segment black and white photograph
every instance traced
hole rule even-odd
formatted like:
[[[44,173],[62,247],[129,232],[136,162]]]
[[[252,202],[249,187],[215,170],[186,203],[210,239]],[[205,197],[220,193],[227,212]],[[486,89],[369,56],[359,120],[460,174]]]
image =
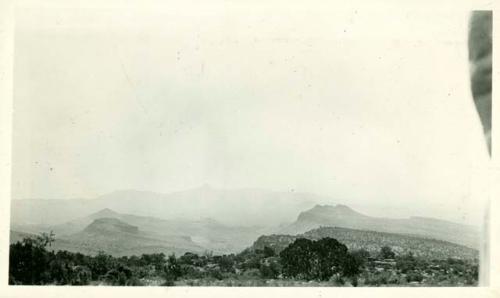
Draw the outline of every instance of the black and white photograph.
[[[494,158],[492,116],[493,9],[421,8],[417,6],[342,6],[325,3],[226,1],[219,0],[135,5],[114,1],[25,1],[15,6],[13,31],[11,157],[6,240],[8,286],[165,287],[476,287],[490,286],[490,190],[492,181],[485,170]]]

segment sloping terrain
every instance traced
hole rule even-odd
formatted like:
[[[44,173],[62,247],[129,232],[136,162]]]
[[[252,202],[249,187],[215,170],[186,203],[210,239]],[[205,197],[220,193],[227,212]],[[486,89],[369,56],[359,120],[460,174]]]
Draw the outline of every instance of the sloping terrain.
[[[170,253],[182,254],[189,251],[200,253],[204,251],[204,248],[197,245],[187,237],[172,236],[162,239],[140,229],[136,226],[131,225],[115,218],[100,218],[95,220],[80,232],[68,236],[57,238],[51,248],[55,250],[65,250],[87,254],[95,254],[101,251],[115,256],[128,255],[140,255],[144,253],[159,253],[172,254]]]
[[[251,245],[254,240],[261,235],[271,234],[296,235],[321,227],[339,227],[359,230],[418,236],[424,238],[434,239],[467,246],[474,249],[478,248],[478,231],[473,227],[431,218],[415,217],[397,219],[366,216],[344,205],[318,205],[300,213],[294,223],[277,227],[250,225],[243,216],[240,221],[245,222],[245,226],[227,224],[207,217],[192,219],[166,219],[153,216],[135,215],[118,212],[107,207],[66,221],[53,224],[28,224],[15,221],[15,214],[10,229],[18,232],[35,234],[53,231],[57,239],[57,245],[76,251],[95,251],[97,247],[106,251],[125,253],[126,248],[131,252],[146,253],[165,251],[166,246],[171,251],[211,251],[216,254],[236,253]],[[185,200],[191,204],[193,198],[201,198],[202,203],[191,205],[192,209],[198,209],[213,202],[216,209],[225,205],[226,211],[234,217],[243,214],[247,217],[257,213],[252,204],[250,195],[259,192],[249,191],[243,199],[234,200],[234,206],[230,204],[232,197],[228,194],[238,195],[244,193],[240,191],[219,191],[208,188],[191,191],[175,194],[169,199],[162,195],[154,195],[143,200],[139,199],[138,192],[129,192],[114,194],[110,197],[90,200],[88,205],[76,203],[69,209],[81,207],[79,214],[91,207],[94,208],[100,204],[118,206],[123,209],[137,207],[139,212],[145,208],[151,211],[165,214],[164,210],[173,202]],[[89,228],[94,229],[101,219],[107,218],[106,229],[117,229],[118,225],[111,223],[110,219],[117,219],[131,230],[126,233],[118,229],[117,235],[102,236],[106,233],[87,233]],[[71,200],[48,200],[47,202],[34,204],[48,205],[35,213],[41,216],[48,216],[43,211],[47,208],[61,211],[57,201],[62,201],[65,209]],[[263,216],[272,217],[271,206],[276,217],[282,213],[279,207],[285,203],[279,200],[263,210],[258,219]],[[272,197],[254,196],[258,206],[266,202],[272,202]],[[307,200],[303,201],[298,196],[292,202],[290,210],[297,207],[294,203],[301,202],[307,205]],[[281,200],[291,199],[289,195],[281,193]],[[96,245],[97,241],[104,241],[102,246]],[[68,212],[65,216],[70,216],[75,212]],[[188,207],[170,208],[181,210]],[[140,202],[144,202],[142,208],[138,207]],[[97,205],[90,202],[100,202]],[[246,214],[243,209],[249,209]],[[117,245],[112,243],[113,238]],[[136,229],[137,233],[131,233]]]
[[[365,249],[372,254],[377,254],[383,246],[390,246],[397,254],[403,254],[411,252],[415,255],[425,257],[431,259],[445,259],[449,258],[470,259],[478,258],[478,251],[467,247],[449,242],[409,235],[379,232],[333,227],[322,227],[297,235],[269,235],[259,237],[253,244],[252,249],[262,249],[267,246],[272,248],[278,253],[298,238],[305,238],[315,240],[327,237],[334,238],[343,243],[351,250]]]
[[[24,238],[31,237],[35,236],[35,234],[28,233],[11,230],[10,233],[9,242],[12,244],[23,240]]]
[[[218,254],[227,253],[236,253],[247,247],[262,233],[262,229],[255,227],[230,227],[211,219],[206,219],[194,221],[182,220],[164,220],[158,218],[117,213],[109,209],[103,209],[93,214],[57,225],[14,225],[12,229],[21,232],[35,234],[52,231],[56,234],[57,243],[56,247],[66,247],[72,251],[79,251],[85,247],[85,249],[95,251],[95,246],[109,253],[118,251],[115,247],[122,246],[121,250],[124,251],[127,247],[132,251],[143,253],[163,252],[162,246],[168,246],[170,250],[189,251],[196,252],[211,251]],[[105,243],[101,245],[97,241],[102,241]]]
[[[279,231],[280,234],[285,234],[296,235],[322,226],[339,227],[354,229],[393,233],[418,235],[423,237],[452,242],[458,244],[465,245],[471,248],[478,248],[478,230],[471,226],[464,225],[436,219],[420,217],[414,217],[398,219],[375,217],[371,217],[360,213],[344,205],[328,206],[330,205],[316,205],[316,206],[299,214],[298,218],[295,222]]]
[[[47,249],[56,251],[61,250],[66,250],[72,252],[78,252],[83,254],[94,255],[100,252],[104,252],[113,256],[134,255],[138,255],[152,253],[163,253],[167,255],[174,253],[180,255],[189,252],[204,253],[206,249],[194,243],[189,237],[173,236],[161,239],[147,232],[141,230],[136,226],[131,225],[115,218],[97,218],[81,231],[73,234],[60,237],[56,235],[56,239]],[[28,237],[32,237],[38,234],[27,233],[16,231],[10,231],[10,243],[14,243]]]

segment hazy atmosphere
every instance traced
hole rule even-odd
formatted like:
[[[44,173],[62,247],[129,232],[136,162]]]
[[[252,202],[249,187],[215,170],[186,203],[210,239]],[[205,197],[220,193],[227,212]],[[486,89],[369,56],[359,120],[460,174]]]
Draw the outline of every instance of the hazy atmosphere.
[[[58,199],[91,198],[122,189],[168,193],[209,185],[215,189],[257,188],[285,192],[313,193],[333,203],[349,204],[373,215],[432,216],[459,222],[477,224],[481,216],[482,202],[472,197],[473,189],[483,187],[475,184],[476,168],[488,159],[479,120],[471,97],[467,45],[468,12],[446,11],[425,12],[363,11],[319,7],[300,12],[300,7],[263,9],[232,5],[203,5],[192,6],[117,11],[106,8],[24,8],[16,19],[13,154],[13,199]]]
[[[371,287],[472,287],[490,285],[493,224],[487,216],[492,182],[489,174],[492,136],[492,11],[468,11],[447,5],[431,8],[415,4],[400,6],[384,0],[349,9],[336,3],[213,1],[188,0],[181,4],[167,0],[148,0],[139,2],[50,0],[42,2],[21,2],[15,9],[14,96],[12,166],[12,197],[9,214],[8,285],[64,286]]]

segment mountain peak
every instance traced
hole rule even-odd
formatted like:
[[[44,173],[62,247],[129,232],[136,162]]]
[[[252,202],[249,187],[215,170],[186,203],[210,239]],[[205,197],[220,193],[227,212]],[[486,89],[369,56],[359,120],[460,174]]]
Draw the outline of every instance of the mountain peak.
[[[138,233],[138,227],[131,225],[120,220],[116,218],[111,218],[105,217],[96,219],[84,229],[84,232],[95,234],[110,233],[122,232],[127,233]]]
[[[97,212],[90,215],[89,217],[93,219],[104,218],[115,218],[119,216],[120,214],[108,208],[104,208]]]
[[[326,205],[328,204],[323,205],[319,204],[317,204],[311,209],[307,211],[321,211],[330,212],[335,210],[340,211],[342,211],[357,212],[353,210],[353,209],[346,205],[340,204],[334,205],[336,206],[330,205]]]
[[[346,205],[338,204],[336,206],[328,205],[318,205],[320,204],[314,206],[314,207],[299,214],[298,221],[310,221],[315,222],[320,221],[320,222],[324,221],[328,221],[332,220],[336,218],[357,217],[364,216]]]
[[[334,208],[338,210],[353,212],[354,212],[358,213],[357,212],[353,210],[353,209],[346,205],[341,204],[337,204]]]

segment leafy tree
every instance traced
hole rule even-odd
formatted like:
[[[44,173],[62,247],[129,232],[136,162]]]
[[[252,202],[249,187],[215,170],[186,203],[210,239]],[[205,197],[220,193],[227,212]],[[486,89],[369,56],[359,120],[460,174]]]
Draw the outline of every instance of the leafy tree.
[[[263,251],[259,251],[257,250],[255,251],[247,249],[234,258],[238,261],[240,262],[239,268],[240,266],[242,270],[256,269],[258,270],[264,257]]]
[[[308,239],[300,238],[297,239],[280,253],[280,258],[282,263],[283,269],[283,275],[286,277],[293,277],[307,279],[312,279],[312,271],[313,263],[316,259],[313,246],[313,241]]]
[[[36,237],[36,241],[38,241],[39,245],[44,247],[48,246],[50,247],[55,240],[55,235],[53,231],[49,231],[51,232],[49,233],[42,232],[41,235]]]
[[[327,280],[335,274],[344,272],[347,268],[349,273],[354,269],[345,267],[346,263],[346,259],[350,257],[346,246],[335,239],[326,237],[328,238],[323,238],[313,243],[313,247],[317,260],[315,260],[315,267],[313,264],[314,273],[313,278],[321,280]],[[350,264],[354,264],[351,258],[348,263]]]
[[[273,248],[266,246],[265,246],[263,250],[264,257],[266,258],[275,256],[275,252]]]
[[[402,273],[406,273],[415,270],[417,267],[417,261],[416,259],[411,252],[409,253],[404,255],[397,258],[396,261],[396,268],[402,272]]]
[[[143,254],[141,257],[142,261],[144,265],[149,265],[154,266],[155,270],[159,271],[163,269],[166,263],[165,254],[163,253],[154,253],[152,254]]]
[[[395,254],[392,250],[391,247],[387,246],[383,246],[380,251],[379,256],[380,258],[385,259],[393,259],[395,258]]]
[[[191,265],[195,265],[199,259],[199,257],[197,254],[189,252],[186,252],[185,254],[178,258],[180,259],[178,260],[180,264]]]
[[[352,257],[354,257],[360,265],[361,266],[363,266],[368,260],[370,256],[370,253],[365,249],[360,249],[352,252],[351,253]]]
[[[336,275],[354,276],[359,273],[359,265],[355,258],[348,254],[347,247],[335,239],[326,237],[317,241],[313,241],[302,238],[297,239],[280,253],[280,259],[283,267],[282,272],[285,277],[291,277],[309,280],[311,279],[322,280],[327,280]]]
[[[220,268],[217,264],[216,266],[208,267],[208,273],[209,277],[214,278],[218,280],[222,280],[224,278]]]
[[[103,278],[105,281],[112,285],[122,285],[120,286],[129,285],[134,285],[132,281],[132,271],[128,267],[121,265],[119,265],[106,273]]]
[[[50,279],[50,275],[47,269],[49,266],[51,254],[46,249],[46,245],[49,245],[53,240],[53,232],[49,235],[45,233],[39,236],[25,238],[21,241],[10,245],[9,264],[9,282],[12,284],[24,284],[37,285],[47,283]]]
[[[223,255],[218,258],[217,263],[219,266],[222,272],[234,272],[234,255]]]
[[[168,257],[164,272],[166,281],[165,285],[173,285],[174,281],[175,281],[181,276],[182,270],[181,272],[181,267],[178,263],[176,258],[174,254],[173,254]]]
[[[112,256],[106,254],[102,251],[100,251],[92,260],[90,263],[90,267],[92,274],[92,278],[95,280],[99,279],[100,277],[105,275],[106,274],[115,267],[114,261]]]
[[[347,253],[345,256],[343,260],[343,266],[342,271],[343,275],[347,276],[348,277],[354,278],[361,272],[360,268],[363,264],[364,260],[363,259],[359,257],[359,255]]]
[[[278,257],[269,257],[264,260],[260,266],[259,270],[260,272],[261,277],[265,279],[274,279],[278,278],[282,270],[280,262]]]
[[[72,269],[72,275],[71,284],[74,285],[88,285],[90,281],[92,276],[91,272],[89,268],[85,266],[78,265],[73,268]]]

